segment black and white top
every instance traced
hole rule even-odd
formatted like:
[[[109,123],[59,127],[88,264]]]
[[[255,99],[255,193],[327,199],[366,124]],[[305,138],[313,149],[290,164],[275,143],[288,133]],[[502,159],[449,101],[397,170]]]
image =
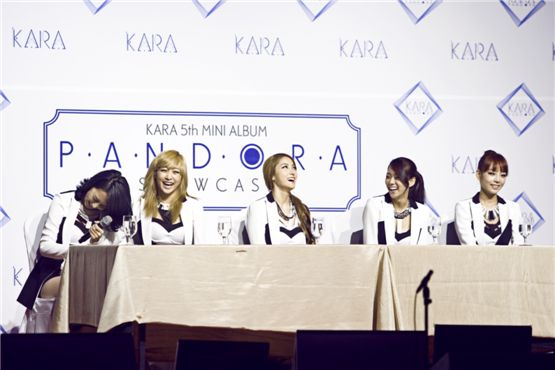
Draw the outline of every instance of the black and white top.
[[[426,229],[434,215],[429,207],[418,202],[410,201],[411,218],[410,229],[402,233],[396,233],[396,221],[394,217],[394,208],[389,194],[384,195],[371,198],[366,203],[363,214],[363,240],[364,244],[394,244],[421,245],[432,244],[433,239]]]
[[[521,219],[521,214],[520,207],[517,203],[510,201],[506,201],[502,198],[498,196],[499,221],[498,224],[488,225],[484,219],[484,211],[479,199],[479,192],[471,198],[459,201],[455,207],[455,227],[461,244],[466,245],[500,245],[519,244],[523,242],[523,237],[519,234],[518,229]]]
[[[288,222],[279,217],[277,204],[271,192],[264,197],[257,200],[248,207],[246,221],[246,227],[249,238],[250,244],[265,244],[269,245],[274,244],[278,245],[287,244],[307,244],[306,237],[300,226],[300,221],[297,214],[293,219]]]
[[[134,214],[139,216],[138,231],[134,239],[134,244],[153,245],[184,245],[201,244],[206,243],[203,232],[203,210],[202,206],[198,200],[189,197],[183,202],[180,214],[180,219],[176,224],[172,224],[170,219],[169,214],[164,217],[165,212],[170,212],[163,210],[159,212],[164,219],[162,220],[146,216],[144,213],[144,198],[141,196],[134,206]]]

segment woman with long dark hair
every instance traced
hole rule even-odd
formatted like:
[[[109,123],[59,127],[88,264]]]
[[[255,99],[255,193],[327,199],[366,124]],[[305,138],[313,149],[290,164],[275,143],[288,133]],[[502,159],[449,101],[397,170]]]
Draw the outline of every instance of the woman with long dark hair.
[[[289,155],[282,153],[277,153],[266,159],[263,165],[263,174],[265,183],[269,191],[267,195],[251,204],[248,208],[246,226],[250,244],[315,244],[315,239],[311,231],[311,221],[309,208],[290,192],[296,187],[297,175],[297,169],[293,158]]]
[[[455,225],[460,242],[464,245],[500,245],[517,244],[522,242],[522,238],[518,231],[521,217],[520,207],[517,203],[505,200],[498,195],[505,183],[509,172],[508,163],[502,155],[492,150],[486,150],[479,161],[476,176],[480,184],[480,191],[471,198],[460,201],[455,205]]]
[[[82,181],[75,191],[64,192],[55,196],[51,203],[41,237],[35,265],[25,283],[17,300],[27,308],[26,317],[26,332],[47,332],[53,307],[59,288],[61,267],[68,250],[70,244],[90,244],[95,245],[118,244],[124,240],[124,235],[120,230],[124,216],[132,213],[130,192],[127,180],[117,170],[107,170],[98,173],[92,177]]]
[[[391,161],[387,169],[385,180],[385,184],[388,190],[386,194],[368,199],[363,214],[363,240],[365,244],[406,244],[415,245],[432,243],[432,239],[426,230],[433,216],[431,210],[424,204],[425,198],[424,180],[413,161],[404,157],[400,157]]]

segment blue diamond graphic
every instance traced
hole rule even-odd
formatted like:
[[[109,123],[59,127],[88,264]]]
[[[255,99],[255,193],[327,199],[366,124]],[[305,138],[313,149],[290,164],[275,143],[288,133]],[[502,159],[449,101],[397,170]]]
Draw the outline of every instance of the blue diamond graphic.
[[[334,4],[337,0],[296,0],[311,21],[315,21],[318,18]]]
[[[517,136],[521,136],[526,131],[540,118],[545,114],[544,110],[524,83],[522,83],[496,106],[515,132]]]
[[[192,0],[194,5],[195,5],[204,18],[208,17],[209,16],[217,9],[224,4],[225,0]]]
[[[400,98],[394,105],[404,119],[415,134],[418,134],[443,112],[440,107],[433,98],[422,82],[419,82]]]
[[[424,204],[428,206],[434,215],[439,219],[441,219],[441,217],[439,213],[434,207],[430,201],[426,199],[424,203]]]
[[[533,203],[525,192],[521,192],[514,200],[515,202],[519,204],[521,212],[533,216],[533,223],[532,228],[533,228],[532,232],[535,232],[539,227],[545,223],[545,219]]]
[[[0,209],[0,228],[2,227],[10,221],[10,218],[6,212],[1,206]]]
[[[500,0],[500,3],[510,16],[516,25],[519,27],[531,17],[545,5],[545,0]]]
[[[398,0],[400,4],[415,25],[418,23],[443,2],[443,0]]]
[[[0,111],[4,109],[11,103],[5,94],[0,90]]]
[[[110,0],[83,0],[85,4],[93,14],[96,14],[102,9],[109,3],[112,1]]]

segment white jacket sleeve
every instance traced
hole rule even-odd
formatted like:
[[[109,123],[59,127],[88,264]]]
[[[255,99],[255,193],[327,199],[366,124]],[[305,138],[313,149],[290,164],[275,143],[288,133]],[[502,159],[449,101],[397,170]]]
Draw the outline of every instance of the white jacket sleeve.
[[[265,201],[260,200],[251,204],[248,209],[246,219],[246,227],[250,243],[251,244],[256,244],[261,245],[266,244],[265,235],[265,230],[267,222],[266,208]]]
[[[457,234],[462,245],[477,245],[477,241],[474,232],[472,228],[472,218],[469,201],[458,201],[455,207],[455,226]]]
[[[45,225],[43,229],[39,247],[40,253],[43,256],[55,259],[64,259],[68,251],[69,243],[67,242],[63,244],[56,243],[61,223],[65,216],[67,207],[69,206],[67,201],[62,195],[58,194],[54,196],[54,197],[50,205]]]
[[[377,235],[377,224],[379,220],[379,198],[370,198],[367,202],[364,208],[363,215],[363,244],[378,244]]]

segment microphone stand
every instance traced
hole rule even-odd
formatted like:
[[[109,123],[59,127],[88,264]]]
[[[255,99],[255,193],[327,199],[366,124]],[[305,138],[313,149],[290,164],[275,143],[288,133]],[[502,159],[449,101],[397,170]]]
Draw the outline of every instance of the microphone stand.
[[[428,335],[428,320],[429,322],[428,316],[429,318],[428,312],[428,308],[432,301],[430,298],[430,290],[428,286],[429,285],[425,285],[423,289],[423,294],[424,312],[425,328],[426,338]]]
[[[429,270],[429,271],[426,275],[422,280],[419,286],[416,291],[416,295],[422,290],[423,297],[424,311],[424,319],[425,333],[427,354],[429,357],[430,349],[429,340],[428,336],[429,332],[429,306],[432,302],[430,295],[430,290],[428,286],[428,283],[433,273],[433,270]]]

